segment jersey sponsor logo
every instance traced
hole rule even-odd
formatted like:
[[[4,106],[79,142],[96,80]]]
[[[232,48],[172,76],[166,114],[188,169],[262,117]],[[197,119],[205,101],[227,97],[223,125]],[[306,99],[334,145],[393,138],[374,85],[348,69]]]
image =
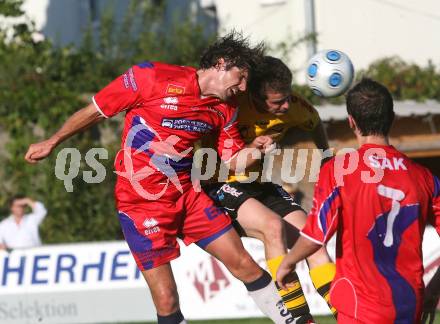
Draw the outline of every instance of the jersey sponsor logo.
[[[158,227],[154,227],[150,229],[146,229],[144,232],[146,236],[147,234],[147,236],[152,234],[160,232],[160,228]]]
[[[404,163],[404,159],[402,158],[398,158],[394,157],[391,159],[379,157],[375,155],[371,155],[367,158],[369,159],[369,163],[371,167],[376,168],[394,170],[407,170],[407,168]]]
[[[217,193],[216,197],[218,200],[219,201],[225,200],[224,199],[225,197],[223,192],[218,192],[220,193]]]
[[[162,104],[161,103],[160,108],[165,109],[177,111],[178,109],[178,105],[177,107],[178,102],[179,102],[177,97],[166,97],[162,100],[164,100],[164,104]]]
[[[225,184],[221,187],[221,191],[225,193],[227,193],[237,198],[241,196],[244,193],[237,190],[237,189],[232,187],[227,184]]]
[[[179,119],[175,119],[163,118],[162,121],[161,126],[177,130],[181,130],[185,131],[203,133],[208,133],[212,131],[214,127],[210,124],[203,121],[197,120]]]
[[[163,127],[172,128],[173,128],[173,120],[169,119],[163,119],[162,122],[161,126]]]
[[[217,218],[219,216],[223,214],[222,210],[219,208],[215,206],[211,206],[209,207],[204,209],[205,215],[207,216],[209,220],[213,220]]]
[[[131,88],[135,93],[138,89],[138,88],[134,75],[133,69],[131,67],[123,76],[123,83],[125,88],[127,89]]]
[[[185,87],[172,84],[168,84],[167,88],[166,89],[166,94],[176,95],[181,95],[185,93]]]
[[[220,266],[219,262],[210,255],[210,258],[199,263],[195,269],[191,269],[187,274],[190,282],[192,282],[200,297],[204,302],[206,302],[214,298],[219,293],[230,285],[230,281],[227,277],[225,273]]]
[[[144,232],[147,236],[151,234],[160,232],[160,228],[157,225],[159,224],[157,220],[153,218],[146,218],[143,223],[143,224],[146,229]]]
[[[159,224],[157,220],[153,218],[149,218],[145,219],[145,220],[143,224],[146,228],[151,228],[157,226]]]
[[[163,99],[166,104],[178,104],[178,98],[176,97],[166,97]]]
[[[277,191],[284,200],[288,202],[293,206],[301,206],[295,202],[294,197],[293,197],[286,191],[280,186],[277,185],[276,188]]]

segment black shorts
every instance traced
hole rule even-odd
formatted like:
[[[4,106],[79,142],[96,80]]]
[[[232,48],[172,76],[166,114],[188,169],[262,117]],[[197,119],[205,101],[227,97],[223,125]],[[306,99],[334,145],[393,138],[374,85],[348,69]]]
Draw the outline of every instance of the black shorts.
[[[254,198],[273,211],[282,217],[294,211],[301,210],[305,212],[300,205],[296,203],[293,197],[280,186],[273,183],[261,183],[257,182],[251,183],[230,182],[228,183],[216,183],[204,185],[202,186],[204,191],[215,201],[216,205],[223,208],[230,216],[233,220],[237,218],[237,212],[240,206],[249,198]]]

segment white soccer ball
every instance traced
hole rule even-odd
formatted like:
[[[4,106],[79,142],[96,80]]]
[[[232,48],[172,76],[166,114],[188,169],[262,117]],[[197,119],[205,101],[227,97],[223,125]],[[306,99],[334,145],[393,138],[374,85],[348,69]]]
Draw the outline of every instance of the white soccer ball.
[[[343,52],[336,50],[324,50],[317,53],[312,57],[310,59],[307,66],[307,81],[308,85],[315,94],[322,97],[335,97],[344,93],[350,86],[353,80],[354,74],[354,70],[353,65],[349,57]]]

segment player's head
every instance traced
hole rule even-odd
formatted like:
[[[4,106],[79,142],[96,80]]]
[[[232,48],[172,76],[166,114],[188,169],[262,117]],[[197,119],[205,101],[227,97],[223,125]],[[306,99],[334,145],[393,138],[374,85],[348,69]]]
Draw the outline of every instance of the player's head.
[[[361,136],[369,136],[373,135],[387,137],[394,118],[393,104],[393,100],[391,95],[387,88],[381,84],[368,78],[364,78],[349,91],[346,96],[346,100],[347,112],[352,119],[349,123],[356,123],[351,126],[356,128]]]
[[[291,94],[292,74],[288,67],[279,59],[269,56],[265,56],[262,63],[255,70],[249,83],[249,89],[254,100],[257,101],[259,107],[260,107],[271,113],[278,115],[286,113],[289,107],[291,99]]]
[[[264,51],[264,47],[262,42],[254,47],[251,47],[248,40],[238,33],[234,31],[219,39],[207,48],[203,54],[200,61],[200,69],[210,72],[210,81],[206,95],[210,95],[215,96],[223,100],[227,100],[238,93],[246,90],[249,77],[252,70],[258,65],[262,58]]]
[[[18,194],[13,196],[9,199],[9,209],[10,207],[11,214],[17,217],[22,217],[24,214],[25,210],[25,206],[24,204],[20,202],[26,196]]]

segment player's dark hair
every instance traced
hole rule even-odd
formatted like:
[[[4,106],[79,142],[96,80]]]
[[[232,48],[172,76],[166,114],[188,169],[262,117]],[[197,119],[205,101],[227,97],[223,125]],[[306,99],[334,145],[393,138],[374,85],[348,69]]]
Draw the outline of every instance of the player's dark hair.
[[[26,196],[22,194],[18,194],[11,196],[8,200],[8,204],[9,208],[11,208],[14,202],[17,200],[25,198]]]
[[[376,135],[387,136],[391,127],[394,117],[393,104],[393,100],[391,95],[387,88],[381,84],[373,80],[366,78],[364,78],[349,91],[346,96],[347,113],[352,116],[363,136]]]
[[[249,89],[252,95],[264,100],[266,99],[266,91],[270,89],[276,92],[285,93],[291,91],[292,78],[292,74],[290,70],[280,59],[269,56],[265,56],[262,62],[253,72],[249,84]]]
[[[226,64],[226,70],[228,70],[235,66],[241,69],[246,69],[250,71],[260,64],[261,61],[264,54],[264,44],[260,43],[253,47],[250,46],[248,38],[244,38],[242,34],[235,31],[232,31],[223,37],[219,38],[216,42],[209,46],[204,52],[200,60],[200,68],[204,69],[208,69],[217,65],[219,59],[223,58]]]

